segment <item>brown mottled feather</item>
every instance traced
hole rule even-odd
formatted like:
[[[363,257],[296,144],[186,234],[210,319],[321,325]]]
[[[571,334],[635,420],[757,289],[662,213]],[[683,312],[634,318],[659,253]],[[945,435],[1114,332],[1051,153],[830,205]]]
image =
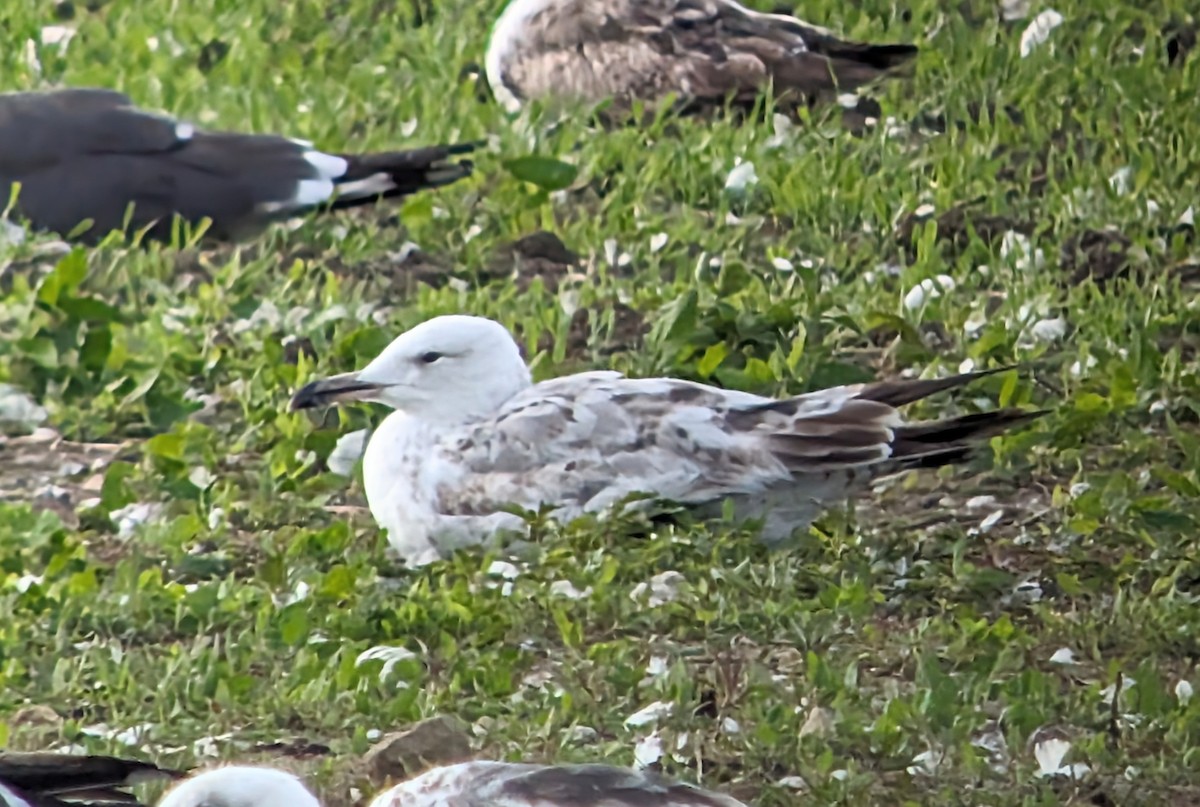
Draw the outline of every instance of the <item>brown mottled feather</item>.
[[[758,507],[759,497],[767,496],[784,521],[793,516],[801,524],[821,501],[843,497],[867,479],[909,467],[926,467],[965,460],[973,443],[1041,415],[1009,409],[920,423],[906,424],[895,406],[965,384],[995,370],[937,379],[883,382],[832,388],[778,401],[673,379],[627,379],[608,372],[581,374],[544,382],[516,396],[494,416],[465,429],[457,440],[438,447],[467,471],[438,489],[438,512],[456,515],[481,515],[513,502],[535,510],[542,491],[553,491],[563,518],[596,509],[639,491],[699,507],[729,497],[746,497]]]
[[[732,797],[669,779],[652,772],[599,764],[569,765],[549,765],[474,761],[433,769],[378,796],[369,807],[444,807],[448,805],[503,807],[747,807],[742,802]]]

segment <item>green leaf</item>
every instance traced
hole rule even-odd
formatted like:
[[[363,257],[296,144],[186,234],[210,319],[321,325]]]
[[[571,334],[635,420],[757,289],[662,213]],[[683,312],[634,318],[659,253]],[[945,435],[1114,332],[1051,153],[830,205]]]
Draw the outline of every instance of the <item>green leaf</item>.
[[[105,326],[89,329],[80,351],[79,360],[82,367],[94,373],[98,373],[104,369],[111,351],[113,341],[111,329]]]
[[[182,461],[184,457],[185,440],[181,435],[172,433],[163,433],[155,436],[146,441],[145,448],[150,455],[178,461]]]
[[[53,306],[57,306],[61,295],[65,292],[69,293],[78,287],[87,274],[87,257],[83,249],[77,247],[61,259],[52,271],[46,275],[39,286],[37,301]]]
[[[91,297],[79,297],[63,294],[58,301],[58,308],[76,320],[103,323],[115,322],[121,318],[117,309],[102,301]]]
[[[712,374],[725,358],[728,353],[728,346],[723,342],[719,342],[710,346],[705,352],[697,364],[697,373],[704,378],[708,378]]]
[[[578,167],[554,158],[531,155],[505,161],[503,165],[514,177],[535,185],[547,191],[561,190],[571,186],[578,174]]]
[[[56,369],[59,364],[59,357],[57,348],[53,340],[46,337],[33,337],[18,341],[16,346],[18,353],[34,363],[46,369]]]
[[[902,340],[911,344],[922,345],[922,340],[920,334],[914,326],[902,317],[897,315],[881,311],[869,311],[864,318],[864,329],[869,332],[879,329],[893,330],[897,332]]]
[[[125,395],[121,402],[121,407],[128,407],[135,403],[145,396],[147,392],[151,389],[159,378],[160,368],[154,368],[146,373],[129,393]]]
[[[786,365],[794,374],[805,354],[805,349],[807,342],[807,331],[806,326],[802,323],[797,322],[795,326],[797,334],[793,341],[786,359]]]
[[[105,510],[109,512],[119,509],[133,502],[137,498],[126,483],[127,478],[134,472],[134,466],[128,463],[120,461],[115,461],[110,465],[105,474],[100,493],[101,502]]]
[[[695,331],[698,308],[698,293],[694,290],[689,290],[663,307],[651,330],[649,340],[660,345],[672,342],[691,335]]]
[[[345,565],[339,564],[333,567],[326,574],[319,590],[319,594],[335,599],[344,599],[352,594],[355,590],[356,576],[352,570]]]
[[[302,601],[287,606],[280,612],[278,622],[280,634],[280,638],[284,644],[291,646],[299,645],[307,639],[309,632],[309,620],[307,610],[307,603]]]
[[[755,357],[751,357],[747,361],[745,369],[745,374],[747,378],[756,383],[763,384],[768,384],[777,380],[774,373],[769,364],[762,360]]]
[[[1078,394],[1074,398],[1074,409],[1079,412],[1092,413],[1105,412],[1109,411],[1109,401],[1105,398],[1095,393],[1087,392]]]

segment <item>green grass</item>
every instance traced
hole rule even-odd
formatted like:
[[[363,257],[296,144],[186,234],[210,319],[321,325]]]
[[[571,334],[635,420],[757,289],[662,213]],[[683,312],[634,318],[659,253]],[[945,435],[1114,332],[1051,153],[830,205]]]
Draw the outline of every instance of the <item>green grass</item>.
[[[35,243],[9,248],[0,280],[0,380],[30,392],[69,444],[0,444],[0,722],[0,744],[23,748],[69,744],[193,765],[198,739],[219,736],[222,757],[268,759],[255,743],[314,742],[333,749],[309,768],[332,806],[351,801],[337,771],[379,731],[443,713],[470,723],[480,757],[632,763],[634,744],[652,729],[624,726],[625,717],[658,700],[675,704],[660,726],[667,772],[777,806],[798,801],[785,778],[802,777],[811,804],[1190,804],[1199,801],[1200,700],[1177,697],[1179,681],[1197,684],[1200,452],[1194,246],[1187,231],[1161,236],[1196,201],[1198,60],[1167,66],[1160,29],[1172,9],[1142,4],[1055,3],[1067,21],[1029,58],[1018,57],[1021,23],[999,24],[992,3],[912,0],[902,18],[888,3],[811,0],[800,13],[854,36],[925,44],[914,81],[882,90],[885,112],[905,121],[933,111],[964,122],[970,105],[989,100],[1021,109],[1024,123],[981,121],[945,137],[851,137],[825,112],[776,143],[772,126],[673,121],[603,133],[538,112],[511,122],[458,74],[481,54],[497,2],[444,2],[418,27],[407,3],[142,0],[79,5],[77,35],[64,55],[42,49],[43,82],[104,85],[208,125],[280,131],[346,151],[490,137],[474,179],[396,207],[311,221],[239,249],[132,252],[117,245],[47,259]],[[396,333],[430,316],[461,311],[494,316],[520,333],[539,377],[591,367],[685,376],[773,395],[878,376],[1019,363],[1027,369],[915,407],[923,416],[1006,404],[1050,407],[1049,418],[1000,440],[971,468],[905,477],[824,520],[792,551],[768,554],[746,534],[711,523],[652,533],[622,519],[547,528],[538,556],[506,587],[480,552],[412,572],[395,568],[368,513],[326,509],[364,504],[361,484],[324,470],[336,438],[382,416],[361,407],[315,419],[285,411],[290,392],[314,376],[359,367]],[[41,86],[24,64],[23,41],[54,20],[50,6],[13,3],[2,10],[5,89]],[[1114,226],[1141,257],[1132,277],[1072,281],[1078,266],[1102,268],[1104,254],[1064,255],[1063,244]],[[580,173],[570,191],[549,195],[503,167],[526,154],[569,161]],[[575,268],[513,259],[506,245],[541,228],[553,232],[582,257]],[[1080,780],[1037,776],[1034,746],[1051,734],[1073,743],[1065,761],[1090,766]],[[640,583],[671,569],[687,579],[678,599],[654,608],[629,596]],[[967,227],[918,223],[904,240],[895,224],[927,202],[940,215],[964,203]],[[956,287],[913,311],[901,302],[915,284],[945,274]],[[754,162],[759,182],[740,198],[722,190],[737,155]],[[162,505],[160,516],[123,535],[111,513],[134,503]],[[135,747],[81,732],[97,724],[153,727]],[[402,646],[418,654],[381,677],[382,661],[355,662],[374,646]],[[999,234],[1020,229],[1045,260],[1024,267]],[[12,717],[29,704],[52,707],[63,720],[41,729]],[[1064,317],[1061,340],[1030,339],[1033,322]],[[591,594],[575,601],[551,591],[564,580]],[[1128,192],[1112,190],[1109,177],[1129,167]],[[595,742],[572,742],[576,725],[595,729]],[[913,758],[928,752],[940,763],[924,774]],[[397,257],[406,240],[422,247],[419,259]],[[52,483],[71,501],[65,506],[42,494]],[[413,278],[417,262],[443,269]],[[1050,661],[1064,647],[1075,663]]]

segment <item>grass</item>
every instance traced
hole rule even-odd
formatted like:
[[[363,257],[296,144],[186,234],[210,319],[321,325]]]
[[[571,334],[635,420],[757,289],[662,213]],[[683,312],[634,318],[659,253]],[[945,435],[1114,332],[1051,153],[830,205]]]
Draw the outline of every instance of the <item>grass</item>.
[[[479,757],[632,763],[635,744],[657,730],[667,772],[754,799],[757,804],[1194,804],[1200,743],[1197,609],[1200,445],[1194,231],[1173,225],[1195,202],[1197,59],[1167,61],[1162,25],[1186,4],[1056,3],[1066,22],[1026,59],[1017,49],[1024,22],[1000,23],[991,2],[805,3],[802,16],[857,36],[924,44],[915,79],[880,92],[886,113],[902,121],[937,112],[966,125],[945,136],[847,135],[829,110],[794,130],[675,119],[601,134],[538,110],[511,121],[458,76],[464,63],[479,60],[498,1],[437,3],[416,26],[410,6],[371,0],[78,4],[69,49],[41,48],[41,78],[25,65],[23,42],[56,19],[51,5],[11,4],[2,10],[6,90],[56,83],[108,86],[207,125],[279,131],[349,150],[489,137],[474,179],[395,207],[312,220],[238,249],[48,251],[49,236],[8,248],[0,284],[0,379],[32,395],[66,443],[9,439],[0,449],[0,743],[17,749],[72,744],[190,766],[206,746],[225,758],[296,756],[333,807],[354,801],[341,771],[376,735],[434,714],[454,715],[470,726]],[[539,377],[596,366],[689,377],[774,395],[865,378],[1017,363],[1026,368],[915,408],[926,415],[1006,404],[1047,406],[1053,413],[1029,429],[995,441],[971,468],[903,477],[825,519],[793,549],[771,554],[731,527],[701,524],[649,534],[628,518],[547,527],[538,556],[506,580],[488,555],[468,552],[415,573],[394,567],[364,504],[361,483],[327,471],[336,438],[381,417],[362,407],[316,419],[285,411],[290,392],[315,375],[359,367],[396,333],[432,315],[459,311],[495,316],[520,334]],[[1063,765],[1086,764],[1075,776],[1040,776],[1034,750],[1052,736],[1071,742]],[[514,240],[548,230],[580,256],[569,266]],[[668,570],[684,577],[675,599],[652,606],[635,589]],[[563,160],[579,171],[568,189],[552,193],[518,177],[560,167]],[[1016,107],[1024,119],[969,122],[968,109],[987,100]],[[955,286],[911,309],[902,301],[923,280],[947,275]],[[723,187],[737,158],[752,161],[759,181],[739,195]],[[626,726],[626,717],[659,700],[675,706],[656,726]],[[391,666],[361,655],[373,647],[407,647],[414,655]]]

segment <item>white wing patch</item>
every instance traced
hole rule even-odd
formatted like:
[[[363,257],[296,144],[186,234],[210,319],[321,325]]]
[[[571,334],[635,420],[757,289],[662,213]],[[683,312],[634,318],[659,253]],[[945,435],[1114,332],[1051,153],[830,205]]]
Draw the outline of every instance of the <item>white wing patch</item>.
[[[321,178],[332,180],[342,177],[347,172],[349,165],[346,159],[315,150],[311,149],[304,152],[304,159],[314,167]]]

